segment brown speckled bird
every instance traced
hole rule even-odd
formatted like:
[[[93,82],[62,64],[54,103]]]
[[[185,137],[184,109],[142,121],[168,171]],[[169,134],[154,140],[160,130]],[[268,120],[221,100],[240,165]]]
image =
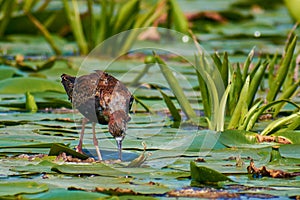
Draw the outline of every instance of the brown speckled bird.
[[[82,153],[82,143],[86,121],[92,121],[93,140],[99,160],[103,160],[99,150],[97,138],[96,139],[95,127],[96,123],[104,124],[108,124],[109,131],[116,141],[118,146],[119,154],[119,159],[122,159],[122,142],[125,136],[127,128],[127,124],[130,120],[129,113],[133,100],[133,96],[123,83],[105,72],[97,70],[95,72],[90,74],[81,76],[77,78],[66,74],[61,75],[63,85],[70,100],[75,108],[77,108],[85,117],[82,122],[82,130],[81,130],[79,143],[77,147],[77,151]]]

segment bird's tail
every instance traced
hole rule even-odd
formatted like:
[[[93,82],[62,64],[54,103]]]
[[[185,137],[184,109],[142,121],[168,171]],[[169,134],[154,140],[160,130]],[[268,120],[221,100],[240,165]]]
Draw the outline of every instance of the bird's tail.
[[[62,83],[69,98],[69,100],[73,101],[72,100],[72,98],[74,86],[75,80],[76,78],[72,76],[66,74],[62,74],[61,77],[62,81],[61,79],[61,83]]]

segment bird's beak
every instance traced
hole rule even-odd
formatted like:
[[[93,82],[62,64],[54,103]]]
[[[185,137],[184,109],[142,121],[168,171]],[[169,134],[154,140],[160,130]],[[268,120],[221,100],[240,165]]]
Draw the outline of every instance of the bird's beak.
[[[118,137],[114,138],[116,139],[118,150],[118,155],[120,160],[122,160],[122,142],[124,137]]]

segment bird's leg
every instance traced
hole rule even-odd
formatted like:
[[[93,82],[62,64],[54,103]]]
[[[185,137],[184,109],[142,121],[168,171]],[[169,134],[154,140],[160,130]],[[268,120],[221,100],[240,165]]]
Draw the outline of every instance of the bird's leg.
[[[118,137],[114,138],[116,139],[118,150],[118,155],[120,160],[122,160],[122,145],[123,137]]]
[[[88,121],[88,120],[87,118],[83,118],[82,123],[82,130],[81,128],[79,143],[76,149],[77,152],[82,153],[83,153],[82,150],[83,139],[85,128],[85,126]]]
[[[92,125],[93,139],[94,145],[97,153],[98,159],[98,160],[102,160],[102,158],[98,145],[98,141],[96,137],[96,133],[95,129],[96,123],[93,122]]]

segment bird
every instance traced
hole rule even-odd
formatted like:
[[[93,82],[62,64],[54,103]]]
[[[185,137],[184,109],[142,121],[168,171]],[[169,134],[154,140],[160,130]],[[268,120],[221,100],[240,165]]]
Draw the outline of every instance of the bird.
[[[93,141],[99,161],[103,159],[102,158],[98,145],[98,141],[96,135],[95,127],[97,123],[105,125],[108,125],[108,129],[111,135],[115,138],[117,144],[119,160],[122,160],[122,142],[125,137],[128,123],[131,119],[129,114],[134,98],[133,96],[126,86],[119,80],[105,72],[100,70],[96,70],[89,74],[76,77],[70,75],[64,74],[61,75],[61,82],[74,108],[78,109],[79,111],[84,117],[82,121],[82,128],[80,134],[79,142],[76,151],[82,153],[82,146],[85,126],[88,121],[92,122]]]

